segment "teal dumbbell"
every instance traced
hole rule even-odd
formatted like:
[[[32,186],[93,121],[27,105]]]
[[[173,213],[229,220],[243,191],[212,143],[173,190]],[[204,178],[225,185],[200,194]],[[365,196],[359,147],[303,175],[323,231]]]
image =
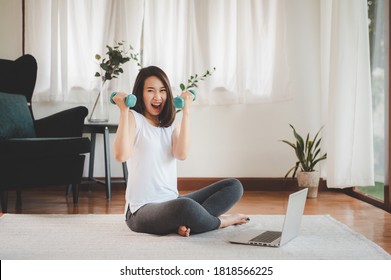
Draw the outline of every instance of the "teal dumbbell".
[[[129,107],[131,108],[135,106],[137,101],[137,97],[135,95],[131,94],[128,94],[130,95],[126,96],[125,100],[125,104]],[[112,104],[116,104],[115,103],[113,99],[113,98],[117,93],[118,92],[113,92],[110,97],[110,101]]]
[[[178,96],[174,98],[174,104],[175,108],[180,109],[182,109],[184,107],[184,103],[185,103],[183,98],[179,96]],[[188,91],[193,94],[193,101],[197,100],[196,99],[196,93],[194,89],[189,89]]]

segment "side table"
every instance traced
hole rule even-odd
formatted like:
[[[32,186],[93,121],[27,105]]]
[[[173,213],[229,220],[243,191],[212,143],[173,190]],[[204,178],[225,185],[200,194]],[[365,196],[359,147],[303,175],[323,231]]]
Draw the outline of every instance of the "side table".
[[[91,149],[89,162],[88,181],[83,183],[91,184],[95,182],[105,184],[106,190],[106,198],[111,200],[111,183],[124,183],[126,184],[128,177],[126,162],[122,162],[122,167],[124,176],[124,180],[112,180],[111,176],[110,157],[110,148],[109,133],[116,133],[119,124],[107,123],[85,123],[83,129],[83,133],[90,133],[91,137]],[[104,146],[103,144],[104,152],[105,178],[105,180],[101,180],[94,177],[94,168],[95,150],[96,134],[103,134]]]

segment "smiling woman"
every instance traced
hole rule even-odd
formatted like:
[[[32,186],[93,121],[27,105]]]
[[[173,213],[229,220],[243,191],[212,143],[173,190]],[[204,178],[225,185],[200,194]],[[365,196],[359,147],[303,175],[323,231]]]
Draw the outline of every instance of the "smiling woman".
[[[151,66],[143,69],[139,73],[134,84],[133,93],[136,96],[137,100],[134,110],[139,113],[146,116],[149,122],[153,125],[163,127],[167,127],[171,125],[175,118],[175,109],[173,103],[173,96],[169,80],[166,74],[159,68],[155,66]],[[165,106],[166,102],[168,106]]]
[[[144,105],[146,106],[145,115],[148,120],[151,124],[158,127],[160,123],[159,116],[163,109],[165,105],[167,98],[167,91],[161,80],[155,76],[151,76],[146,79],[144,85],[143,95]]]
[[[237,224],[247,223],[247,216],[242,214],[222,215],[228,210],[239,200],[243,193],[243,188],[239,180],[233,179],[227,179],[212,184],[194,192],[179,197],[177,186],[177,173],[176,160],[183,160],[187,158],[190,140],[190,110],[193,99],[193,94],[189,92],[184,92],[180,95],[184,100],[183,115],[180,121],[174,123],[175,112],[170,84],[166,74],[159,67],[152,66],[141,69],[136,79],[133,91],[137,98],[137,102],[134,110],[130,110],[126,105],[124,93],[116,94],[113,98],[120,111],[120,117],[117,131],[113,147],[117,160],[126,161],[129,173],[133,174],[127,182],[125,212],[126,222],[130,229],[137,232],[160,234],[166,234],[176,232],[180,235],[188,237],[191,231],[195,233],[205,232]]]

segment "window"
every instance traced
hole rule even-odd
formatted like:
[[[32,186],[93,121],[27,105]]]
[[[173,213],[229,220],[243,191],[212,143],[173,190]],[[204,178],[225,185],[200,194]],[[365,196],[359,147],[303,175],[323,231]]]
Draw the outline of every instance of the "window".
[[[387,138],[388,122],[386,121],[388,117],[388,109],[387,102],[389,94],[387,86],[389,77],[388,72],[389,63],[388,52],[389,45],[388,40],[389,25],[388,2],[384,0],[368,0],[368,12],[370,45],[371,73],[372,92],[373,126],[374,164],[376,185],[373,187],[360,187],[355,189],[359,196],[365,200],[386,209],[390,208],[389,203],[385,198],[389,197],[389,189],[385,187],[387,180],[387,175],[388,147]]]

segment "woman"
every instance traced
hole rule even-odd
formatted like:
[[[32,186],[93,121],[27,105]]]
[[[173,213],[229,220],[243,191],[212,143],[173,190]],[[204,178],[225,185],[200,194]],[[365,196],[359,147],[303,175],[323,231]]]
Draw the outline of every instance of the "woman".
[[[248,217],[242,214],[222,215],[232,207],[242,196],[243,190],[241,183],[235,179],[226,179],[189,194],[178,196],[177,181],[176,159],[185,160],[188,154],[190,141],[190,109],[193,99],[192,94],[184,91],[181,95],[185,102],[181,123],[174,125],[176,112],[173,103],[173,97],[170,84],[167,76],[159,67],[151,66],[140,70],[134,85],[133,92],[137,98],[136,106],[131,110],[125,105],[126,93],[120,93],[115,96],[114,100],[120,110],[119,124],[114,143],[115,159],[121,162],[127,161],[129,176],[126,192],[126,203],[125,208],[127,224],[132,231],[159,234],[166,234],[174,232],[186,237],[193,233],[200,233],[237,224],[247,223]]]

